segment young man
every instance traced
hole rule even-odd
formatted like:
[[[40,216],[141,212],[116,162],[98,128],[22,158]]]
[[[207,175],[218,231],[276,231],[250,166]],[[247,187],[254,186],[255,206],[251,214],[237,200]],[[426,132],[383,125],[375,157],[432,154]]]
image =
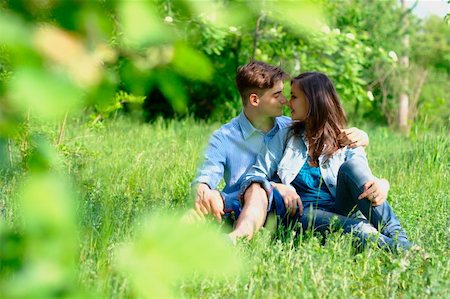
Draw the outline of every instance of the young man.
[[[280,68],[257,61],[252,61],[238,69],[236,79],[237,87],[242,99],[243,109],[240,115],[214,132],[205,151],[205,159],[193,183],[195,195],[195,208],[196,214],[200,219],[211,213],[220,222],[225,213],[234,212],[237,219],[234,229],[230,236],[233,240],[237,237],[244,236],[251,238],[255,232],[264,224],[269,207],[267,200],[254,200],[254,198],[266,198],[263,188],[249,188],[245,194],[242,205],[238,197],[240,186],[247,172],[255,162],[257,155],[279,130],[290,125],[291,119],[282,115],[282,106],[288,103],[283,94],[283,80],[287,78],[286,73]],[[341,142],[346,145],[356,146],[369,144],[367,134],[355,128],[346,130]],[[289,201],[290,192],[281,184],[274,184],[282,196],[285,203]],[[225,186],[222,192],[218,192],[217,187],[222,178],[225,180]]]

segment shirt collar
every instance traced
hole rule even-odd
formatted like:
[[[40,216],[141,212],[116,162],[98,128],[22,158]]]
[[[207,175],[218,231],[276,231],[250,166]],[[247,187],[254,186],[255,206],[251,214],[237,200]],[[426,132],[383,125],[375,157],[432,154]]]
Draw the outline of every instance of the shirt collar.
[[[269,132],[265,133],[255,128],[248,119],[243,111],[241,111],[240,116],[239,114],[238,120],[244,139],[246,140],[255,132],[260,132],[263,134],[269,134],[273,132],[275,127],[279,127],[280,126],[278,120],[278,118],[275,118],[274,126]]]
[[[242,133],[245,140],[247,139],[257,130],[251,123],[245,115],[243,111],[242,110],[238,118],[238,122]]]

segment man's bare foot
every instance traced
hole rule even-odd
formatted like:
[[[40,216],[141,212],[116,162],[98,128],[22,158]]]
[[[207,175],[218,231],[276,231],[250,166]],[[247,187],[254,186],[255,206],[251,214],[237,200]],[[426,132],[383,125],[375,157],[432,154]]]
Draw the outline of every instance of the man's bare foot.
[[[228,239],[233,246],[236,246],[237,242],[237,237],[232,234],[231,232],[230,234],[228,234],[226,235]]]

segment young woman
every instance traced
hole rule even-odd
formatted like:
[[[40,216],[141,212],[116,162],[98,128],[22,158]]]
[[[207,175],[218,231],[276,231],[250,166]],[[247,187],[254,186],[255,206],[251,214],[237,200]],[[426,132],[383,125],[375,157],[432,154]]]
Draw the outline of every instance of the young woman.
[[[292,216],[296,214],[305,229],[312,228],[320,231],[328,228],[332,219],[336,217],[346,233],[352,232],[364,242],[370,239],[375,239],[379,245],[394,249],[399,247],[406,250],[411,246],[403,229],[385,198],[383,182],[373,177],[363,147],[352,148],[339,146],[338,137],[345,126],[346,118],[333,84],[326,75],[316,72],[308,72],[295,77],[291,82],[291,95],[290,106],[294,123],[291,127],[280,130],[259,156],[256,163],[248,173],[241,189],[243,192],[254,183],[259,183],[267,192],[269,205],[274,204],[277,210],[285,208]],[[270,184],[268,179],[272,177],[276,171],[285,187]],[[357,219],[346,217],[357,209],[358,208],[367,219]]]

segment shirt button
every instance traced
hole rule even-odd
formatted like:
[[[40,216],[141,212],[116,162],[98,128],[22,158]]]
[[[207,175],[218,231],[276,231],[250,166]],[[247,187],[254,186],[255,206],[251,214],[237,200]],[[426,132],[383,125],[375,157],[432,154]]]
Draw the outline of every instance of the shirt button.
[[[330,187],[334,188],[334,184],[330,184]]]

